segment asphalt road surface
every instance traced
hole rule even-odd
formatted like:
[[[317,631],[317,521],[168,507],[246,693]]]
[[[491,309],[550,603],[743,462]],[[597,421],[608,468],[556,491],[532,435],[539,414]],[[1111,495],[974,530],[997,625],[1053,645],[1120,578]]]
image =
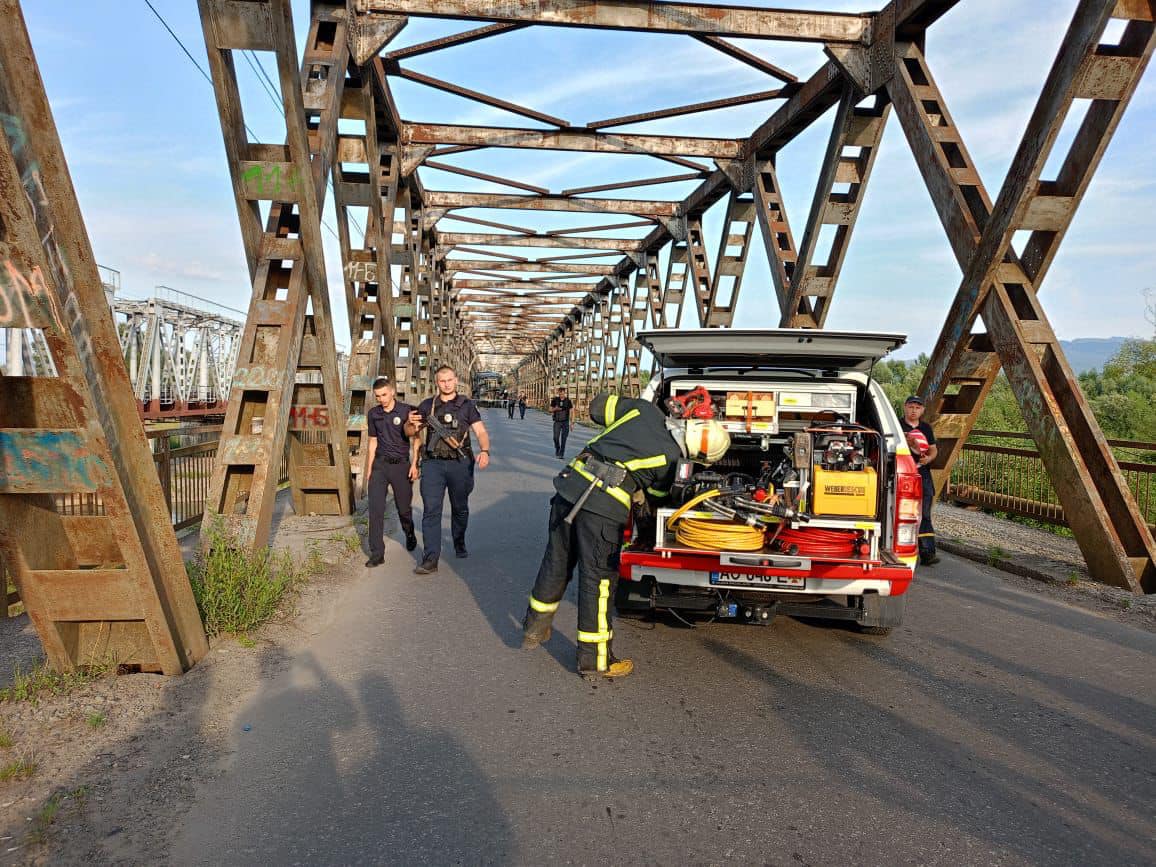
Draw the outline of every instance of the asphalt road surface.
[[[863,636],[847,628],[779,618],[770,627],[617,622],[616,652],[636,660],[636,674],[621,682],[587,686],[574,672],[575,586],[557,614],[555,635],[543,649],[520,651],[520,621],[544,542],[549,482],[557,470],[546,417],[532,411],[523,422],[487,412],[495,462],[477,478],[466,560],[446,559],[433,577],[411,575],[415,560],[395,539],[387,541],[387,563],[347,589],[337,618],[243,712],[231,761],[187,814],[174,853],[177,863],[584,864],[1152,864],[1156,857],[1156,635],[1006,584],[993,573],[952,557],[920,573],[908,604],[906,624],[887,638]]]

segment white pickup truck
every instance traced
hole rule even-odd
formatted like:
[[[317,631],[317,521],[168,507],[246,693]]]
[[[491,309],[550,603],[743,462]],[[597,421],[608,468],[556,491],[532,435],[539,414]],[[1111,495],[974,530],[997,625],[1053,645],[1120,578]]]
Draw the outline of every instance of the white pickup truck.
[[[851,621],[872,634],[885,634],[901,623],[916,561],[922,482],[894,410],[871,373],[878,360],[906,342],[902,335],[786,329],[782,330],[666,330],[641,333],[638,339],[656,358],[659,370],[642,394],[673,415],[718,419],[728,430],[732,443],[722,459],[709,467],[683,462],[671,500],[646,520],[632,522],[622,554],[616,604],[622,616],[659,609],[768,624],[775,614]],[[725,543],[741,519],[756,530],[753,543],[729,551]],[[771,516],[770,502],[787,517]]]

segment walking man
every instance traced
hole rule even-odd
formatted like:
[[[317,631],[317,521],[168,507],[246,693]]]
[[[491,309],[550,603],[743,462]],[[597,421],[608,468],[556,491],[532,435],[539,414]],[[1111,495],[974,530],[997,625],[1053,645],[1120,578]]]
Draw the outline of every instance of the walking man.
[[[512,420],[514,417],[517,400],[511,393],[507,400],[507,404],[508,418]]]
[[[414,407],[396,400],[395,385],[386,378],[378,377],[371,386],[377,404],[367,412],[368,444],[364,474],[369,502],[369,557],[365,565],[372,568],[384,562],[383,526],[387,494],[387,488],[391,488],[406,541],[407,550],[415,550],[417,542],[412,512],[412,486],[418,475],[418,437],[406,434],[406,422]]]
[[[527,396],[524,392],[520,394],[518,401],[518,406],[520,413],[520,419],[524,421],[527,407]]]
[[[915,394],[906,399],[901,424],[920,472],[922,484],[922,514],[918,540],[920,562],[924,565],[933,565],[941,559],[937,556],[936,536],[931,516],[935,493],[930,466],[938,452],[934,433],[930,425],[921,420],[925,408],[923,399]]]
[[[557,395],[551,398],[549,410],[553,418],[553,439],[556,457],[563,458],[566,441],[572,427],[571,414],[573,403],[567,396],[567,389],[561,386],[557,391]]]
[[[406,427],[407,432],[415,434],[424,429],[426,433],[420,487],[423,502],[422,533],[424,549],[422,562],[415,570],[415,574],[430,574],[437,571],[441,553],[442,517],[445,495],[449,494],[451,513],[451,532],[456,555],[461,559],[468,556],[465,540],[469,514],[468,498],[473,489],[475,467],[485,469],[489,462],[489,436],[474,401],[458,393],[458,378],[452,367],[444,365],[435,371],[436,395],[423,401],[416,411],[411,412]],[[470,433],[477,437],[479,447],[476,459]]]

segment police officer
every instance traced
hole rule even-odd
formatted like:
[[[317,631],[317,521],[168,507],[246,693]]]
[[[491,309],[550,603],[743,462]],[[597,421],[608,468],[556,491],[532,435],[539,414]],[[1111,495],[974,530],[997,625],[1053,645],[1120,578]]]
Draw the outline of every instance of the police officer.
[[[410,415],[406,430],[414,434],[423,428],[427,429],[421,473],[420,489],[423,501],[422,533],[424,548],[422,561],[414,572],[423,575],[437,571],[441,552],[442,517],[445,496],[448,490],[451,509],[451,532],[457,558],[468,557],[465,539],[469,515],[468,497],[474,488],[474,468],[485,469],[489,462],[489,437],[477,407],[471,399],[457,393],[459,379],[451,366],[443,365],[434,373],[438,394],[423,401]],[[480,448],[475,458],[470,432],[477,437]],[[448,439],[436,432],[435,426],[445,431]],[[436,419],[436,426],[426,422],[429,418]]]
[[[567,391],[563,386],[557,389],[557,395],[551,398],[549,411],[553,419],[553,439],[556,457],[563,458],[567,437],[572,428],[571,413],[574,404],[567,396]]]
[[[923,399],[917,395],[910,395],[904,403],[904,415],[900,422],[917,461],[922,483],[922,514],[918,540],[920,562],[924,565],[932,565],[941,561],[937,554],[936,537],[931,515],[935,494],[931,465],[938,453],[934,432],[929,424],[921,420],[925,407]]]
[[[523,647],[533,647],[550,638],[552,620],[576,565],[579,579],[577,668],[582,676],[621,677],[633,672],[632,660],[615,658],[612,651],[611,608],[618,576],[618,557],[632,499],[666,495],[673,479],[674,467],[681,454],[679,445],[667,429],[662,411],[647,401],[602,392],[590,404],[590,419],[604,427],[555,479],[548,528],[548,540],[524,620]],[[608,464],[628,471],[619,486],[599,479]],[[594,488],[570,524],[565,520],[592,483]]]
[[[396,400],[395,386],[386,378],[380,377],[373,382],[372,391],[377,404],[367,412],[368,444],[365,468],[365,481],[369,502],[369,542],[370,556],[365,565],[372,568],[384,562],[383,527],[387,488],[392,488],[401,526],[405,534],[407,550],[415,550],[417,542],[412,512],[412,486],[418,475],[418,439],[406,433],[405,424],[414,407]]]

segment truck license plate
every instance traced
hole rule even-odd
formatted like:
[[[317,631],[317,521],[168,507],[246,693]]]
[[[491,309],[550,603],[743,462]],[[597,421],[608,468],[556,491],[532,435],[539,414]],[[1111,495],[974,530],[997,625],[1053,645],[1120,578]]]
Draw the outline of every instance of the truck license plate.
[[[710,583],[714,585],[747,587],[765,589],[792,590],[805,590],[805,578],[801,576],[791,576],[715,571],[711,571],[710,576]]]

